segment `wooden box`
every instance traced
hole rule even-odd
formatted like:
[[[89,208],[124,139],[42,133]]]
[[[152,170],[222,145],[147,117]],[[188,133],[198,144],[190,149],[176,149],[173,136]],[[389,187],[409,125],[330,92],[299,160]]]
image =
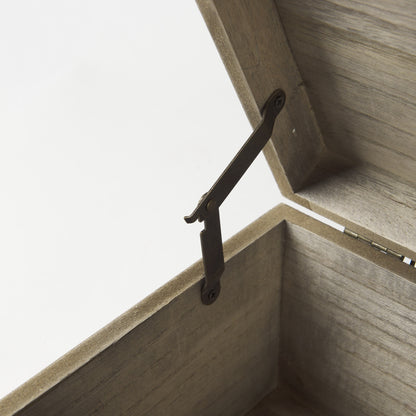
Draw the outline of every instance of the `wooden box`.
[[[198,415],[298,416],[315,415],[393,416],[416,415],[416,271],[414,265],[416,246],[416,4],[412,0],[367,2],[363,0],[199,0],[199,5],[253,127],[260,121],[260,109],[272,91],[282,87],[288,97],[265,153],[283,195],[347,227],[343,233],[286,206],[278,206],[224,244],[226,264],[220,297],[209,307],[200,302],[202,263],[197,263],[1,401],[0,415]]]

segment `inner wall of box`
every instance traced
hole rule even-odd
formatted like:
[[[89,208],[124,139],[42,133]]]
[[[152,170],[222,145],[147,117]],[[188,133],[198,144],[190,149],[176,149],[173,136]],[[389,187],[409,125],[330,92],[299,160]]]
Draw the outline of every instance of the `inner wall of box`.
[[[414,371],[414,361],[416,357],[416,286],[407,280],[297,225],[287,224],[282,286],[279,374],[281,386],[288,386],[313,407],[324,414],[357,415],[377,414],[389,416],[393,414],[416,414],[416,379]],[[281,402],[265,398],[262,409],[280,410]]]
[[[370,230],[411,250],[416,251],[416,140],[416,81],[414,69],[416,64],[416,41],[414,29],[416,18],[409,12],[416,9],[413,3],[408,2],[409,13],[403,13],[403,7],[392,0],[386,0],[382,6],[359,2],[323,0],[274,0],[289,45],[303,82],[326,147],[311,171],[306,172],[302,181],[291,178],[291,167],[284,167],[296,194],[312,204],[313,209],[328,211]],[[302,138],[293,135],[292,144],[301,154],[305,147],[302,141],[311,141],[306,135]]]
[[[374,165],[412,184],[416,185],[416,80],[415,74],[416,55],[415,16],[416,6],[409,1],[406,13],[403,5],[393,0],[385,0],[382,6],[363,2],[324,0],[274,0],[290,47],[304,83],[322,134],[330,149],[352,160]]]

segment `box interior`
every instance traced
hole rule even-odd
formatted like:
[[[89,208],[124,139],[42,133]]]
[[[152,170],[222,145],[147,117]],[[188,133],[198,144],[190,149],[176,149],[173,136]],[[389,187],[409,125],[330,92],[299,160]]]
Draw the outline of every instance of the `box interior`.
[[[277,388],[260,402],[247,416],[274,415],[304,416],[309,415],[390,415],[414,414],[416,410],[416,379],[413,369],[416,356],[416,288],[415,284],[351,251],[340,247],[330,240],[294,223],[286,222],[285,243],[282,278],[279,344],[279,379]]]
[[[285,206],[279,206],[225,243],[226,270],[222,278],[222,291],[217,301],[211,306],[204,306],[200,300],[202,265],[198,263],[1,401],[1,415],[93,415],[129,414],[134,415],[266,415],[324,415],[413,414],[416,410],[416,380],[413,369],[416,356],[416,282],[409,268],[380,253],[376,259],[370,247],[360,245],[343,234]]]
[[[416,411],[416,379],[413,369],[416,356],[416,288],[415,284],[353,252],[334,245],[331,241],[294,224],[287,224],[285,253],[282,282],[280,347],[279,358],[280,380],[313,403],[320,412],[327,415],[411,414]]]

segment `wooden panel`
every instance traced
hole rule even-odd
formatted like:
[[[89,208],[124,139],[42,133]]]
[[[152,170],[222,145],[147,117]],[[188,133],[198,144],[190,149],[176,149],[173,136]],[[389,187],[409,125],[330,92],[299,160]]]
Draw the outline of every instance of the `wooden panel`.
[[[327,144],[334,150],[362,163],[381,168],[378,172],[373,168],[361,167],[332,175],[318,183],[303,189],[293,199],[341,223],[352,222],[400,245],[398,250],[412,258],[416,249],[416,219],[415,215],[416,199],[416,73],[416,3],[407,1],[368,2],[344,0],[294,1],[276,0],[289,42],[297,62]]]
[[[298,66],[327,145],[332,149],[356,160],[370,163],[389,171],[406,180],[416,184],[416,29],[416,3],[412,0],[372,2],[356,0],[276,0],[290,46]]]
[[[279,363],[283,380],[331,415],[352,415],[405,416],[416,415],[416,285],[414,280],[410,281],[348,250],[342,250],[331,242],[293,224],[288,224],[287,229],[282,292],[281,357]]]
[[[242,415],[253,409],[253,414],[306,416],[313,401],[313,408],[322,410],[324,401],[331,415],[415,415],[416,385],[416,278],[413,270],[340,232],[288,207],[278,206],[225,244],[227,266],[220,298],[210,307],[200,304],[201,263],[196,264],[11,394],[0,401],[0,415],[156,415]],[[263,398],[276,387],[279,375],[281,379],[301,393],[302,401],[279,393]]]
[[[397,243],[400,247],[393,246],[399,251],[413,259],[416,248],[416,193],[414,188],[397,180],[397,178],[374,169],[363,167],[358,167],[330,177],[297,193],[311,203],[313,209],[329,216],[327,210],[338,215],[337,220],[344,225],[348,221],[375,232],[380,235],[372,237],[380,240],[381,236],[391,241],[382,240],[383,244],[392,245],[392,242]]]
[[[320,415],[308,403],[296,396],[291,392],[283,388],[278,388],[266,397],[252,410],[245,416],[315,416]]]
[[[51,415],[164,415],[241,415],[256,404],[263,396],[275,388],[277,381],[277,369],[280,298],[280,281],[284,225],[275,213],[256,222],[225,244],[226,270],[222,278],[222,290],[219,298],[212,306],[205,306],[200,302],[201,266],[200,262],[131,310],[22,387],[0,402],[0,415],[5,416],[16,414],[20,416]],[[148,316],[152,306],[155,310]]]
[[[286,40],[274,2],[270,0],[259,2],[235,0],[228,1],[216,0],[197,0],[200,8],[218,48],[250,121],[254,127],[260,120],[259,110],[273,91],[278,88],[284,89],[287,95],[287,101],[285,107],[279,116],[274,135],[265,150],[265,154],[281,190],[286,193],[303,185],[322,157],[327,153],[309,103],[304,87]],[[299,152],[300,147],[304,152]]]

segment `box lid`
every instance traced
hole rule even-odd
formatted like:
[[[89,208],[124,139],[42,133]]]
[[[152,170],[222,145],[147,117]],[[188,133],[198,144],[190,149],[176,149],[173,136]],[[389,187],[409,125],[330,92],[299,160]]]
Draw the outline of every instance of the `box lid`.
[[[273,135],[264,152],[279,187],[284,196],[410,257],[415,257],[416,247],[416,74],[416,4],[409,0],[399,3],[389,0],[371,4],[347,0],[265,0],[261,2],[198,0],[200,8],[250,121],[254,127],[260,120],[260,109],[272,91],[279,87],[286,91],[287,103],[278,118]]]

